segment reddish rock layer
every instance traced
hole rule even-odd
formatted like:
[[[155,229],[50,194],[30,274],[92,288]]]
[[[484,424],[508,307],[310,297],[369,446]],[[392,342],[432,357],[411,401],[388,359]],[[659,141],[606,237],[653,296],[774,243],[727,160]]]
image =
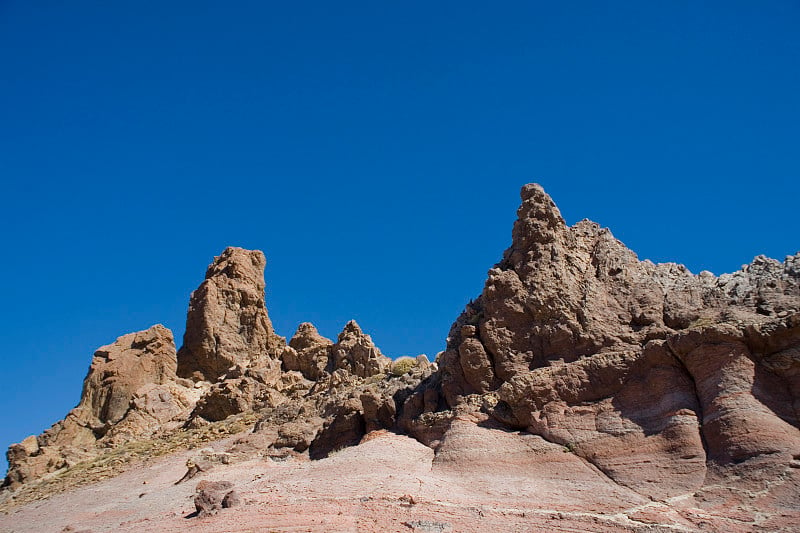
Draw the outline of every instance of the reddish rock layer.
[[[586,220],[568,228],[551,198],[537,185],[526,185],[509,248],[490,274],[480,298],[470,304],[452,327],[446,352],[440,357],[441,373],[406,402],[402,425],[418,438],[435,446],[447,440],[452,428],[448,412],[481,411],[505,427],[524,431],[563,446],[594,465],[615,482],[649,498],[662,500],[705,487],[711,478],[742,490],[767,490],[776,477],[794,475],[793,460],[800,452],[798,413],[798,377],[800,373],[800,253],[781,262],[760,257],[737,273],[716,277],[705,271],[696,277],[680,265],[642,262],[606,229]],[[426,399],[440,392],[441,400]]]
[[[499,518],[489,528],[555,527],[564,512],[572,518],[562,526],[608,530],[792,530],[800,520],[800,252],[781,263],[761,256],[732,275],[693,274],[680,265],[642,262],[607,230],[587,220],[568,227],[549,196],[537,185],[526,185],[512,236],[512,245],[491,271],[480,298],[470,303],[451,328],[446,351],[431,366],[424,358],[391,363],[354,321],[347,324],[335,343],[321,336],[311,324],[302,324],[288,345],[273,332],[265,305],[262,252],[228,248],[210,265],[205,280],[191,298],[184,346],[177,355],[177,374],[172,334],[160,326],[124,337],[96,354],[79,406],[49,431],[10,447],[7,485],[19,486],[124,441],[207,423],[256,409],[261,415],[253,433],[236,441],[222,456],[241,460],[268,457],[279,461],[327,458],[341,470],[312,467],[322,477],[309,482],[302,468],[284,490],[315,490],[333,484],[351,494],[375,472],[361,463],[384,453],[408,453],[396,461],[427,459],[414,476],[421,488],[398,496],[402,506],[413,506],[440,493],[450,498],[425,508],[433,514],[452,509],[451,523],[410,517],[403,527],[414,530],[451,525],[468,529],[472,502]],[[399,510],[378,503],[368,507],[384,530]],[[222,490],[201,497],[203,513],[224,509]],[[385,435],[385,429],[408,433],[429,448],[427,456],[402,437]],[[212,527],[229,527],[231,520],[221,519]],[[309,505],[331,508],[310,496]],[[360,451],[338,453],[361,442]],[[193,476],[207,472],[194,463]]]

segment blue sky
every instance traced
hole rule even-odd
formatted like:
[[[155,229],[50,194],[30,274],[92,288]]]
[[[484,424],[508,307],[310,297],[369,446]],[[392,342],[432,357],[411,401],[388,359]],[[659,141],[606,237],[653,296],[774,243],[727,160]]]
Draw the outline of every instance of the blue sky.
[[[521,184],[538,180],[554,198],[569,224],[588,217],[608,227],[643,259],[683,262],[693,271],[731,272],[761,253],[780,258],[799,250],[797,211],[800,188],[800,5],[796,2],[355,2],[29,2],[0,0],[0,178],[2,185],[0,287],[5,394],[0,397],[0,448],[45,429],[75,405],[94,350],[125,333],[163,322],[181,339],[189,294],[202,280],[206,266],[227,244],[260,249],[267,253],[267,304],[277,332],[290,337],[299,322],[312,321],[330,338],[354,317],[388,355],[436,354],[463,305],[480,292],[486,273],[509,243]]]

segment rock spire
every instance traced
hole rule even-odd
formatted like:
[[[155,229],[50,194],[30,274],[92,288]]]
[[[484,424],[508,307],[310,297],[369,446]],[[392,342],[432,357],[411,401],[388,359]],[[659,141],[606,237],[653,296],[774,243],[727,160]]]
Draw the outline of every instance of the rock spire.
[[[278,367],[277,359],[285,344],[285,339],[275,334],[265,306],[264,282],[265,255],[260,251],[229,247],[211,263],[207,270],[205,279],[191,295],[183,346],[178,353],[178,376],[215,381],[233,366],[247,367]]]

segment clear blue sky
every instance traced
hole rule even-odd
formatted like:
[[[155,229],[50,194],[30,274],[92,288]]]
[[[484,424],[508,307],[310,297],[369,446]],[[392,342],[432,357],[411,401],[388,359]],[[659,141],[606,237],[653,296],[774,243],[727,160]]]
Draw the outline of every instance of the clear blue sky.
[[[201,282],[207,263],[227,245],[261,249],[267,254],[267,304],[279,334],[290,336],[299,322],[311,321],[332,338],[353,317],[389,356],[437,352],[462,305],[480,292],[486,273],[508,244],[521,184],[538,180],[555,199],[569,223],[588,217],[608,227],[642,258],[686,263],[692,271],[732,272],[761,252],[780,259],[797,251],[800,178],[800,4],[795,1],[741,2],[257,2],[32,2],[0,0],[0,178],[2,182],[0,292],[5,392],[0,398],[0,448],[45,429],[75,405],[94,349],[125,333],[163,322],[181,339],[189,293]]]

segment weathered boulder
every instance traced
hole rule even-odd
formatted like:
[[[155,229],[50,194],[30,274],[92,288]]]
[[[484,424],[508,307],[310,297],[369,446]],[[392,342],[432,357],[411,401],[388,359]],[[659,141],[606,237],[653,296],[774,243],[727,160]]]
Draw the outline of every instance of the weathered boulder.
[[[342,402],[338,402],[326,413],[327,419],[316,437],[311,443],[309,449],[309,454],[312,459],[321,459],[340,449],[358,444],[367,431],[363,414],[363,408],[359,399],[351,397]]]
[[[122,336],[113,344],[99,348],[95,353],[85,382],[79,407],[101,424],[110,426],[120,421],[129,411],[134,394],[145,384],[162,384],[175,380],[176,362],[175,347],[171,331],[160,325],[155,325],[147,330]]]
[[[209,390],[200,398],[193,412],[193,416],[198,416],[209,421],[220,421],[236,414],[260,409],[264,407],[274,407],[286,398],[274,387],[266,384],[248,375],[243,375],[235,378],[225,379],[213,384]]]
[[[397,406],[393,397],[380,391],[377,387],[366,388],[360,395],[359,398],[362,408],[365,425],[365,432],[368,433],[380,429],[393,428],[396,422]]]
[[[216,514],[222,509],[237,506],[240,502],[240,498],[234,487],[233,483],[226,481],[204,481],[198,483],[194,500],[197,516],[202,517]]]
[[[279,356],[285,345],[285,339],[275,334],[266,309],[264,293],[265,286],[264,277],[265,257],[261,251],[229,247],[208,267],[205,280],[191,295],[183,345],[178,354],[178,376],[215,382],[233,366],[268,368],[276,379],[280,371]]]
[[[101,441],[104,445],[113,446],[139,439],[148,438],[157,434],[174,430],[183,425],[194,408],[203,391],[177,382],[168,382],[163,384],[145,384],[136,391],[131,400],[131,408],[122,420],[112,426]]]

